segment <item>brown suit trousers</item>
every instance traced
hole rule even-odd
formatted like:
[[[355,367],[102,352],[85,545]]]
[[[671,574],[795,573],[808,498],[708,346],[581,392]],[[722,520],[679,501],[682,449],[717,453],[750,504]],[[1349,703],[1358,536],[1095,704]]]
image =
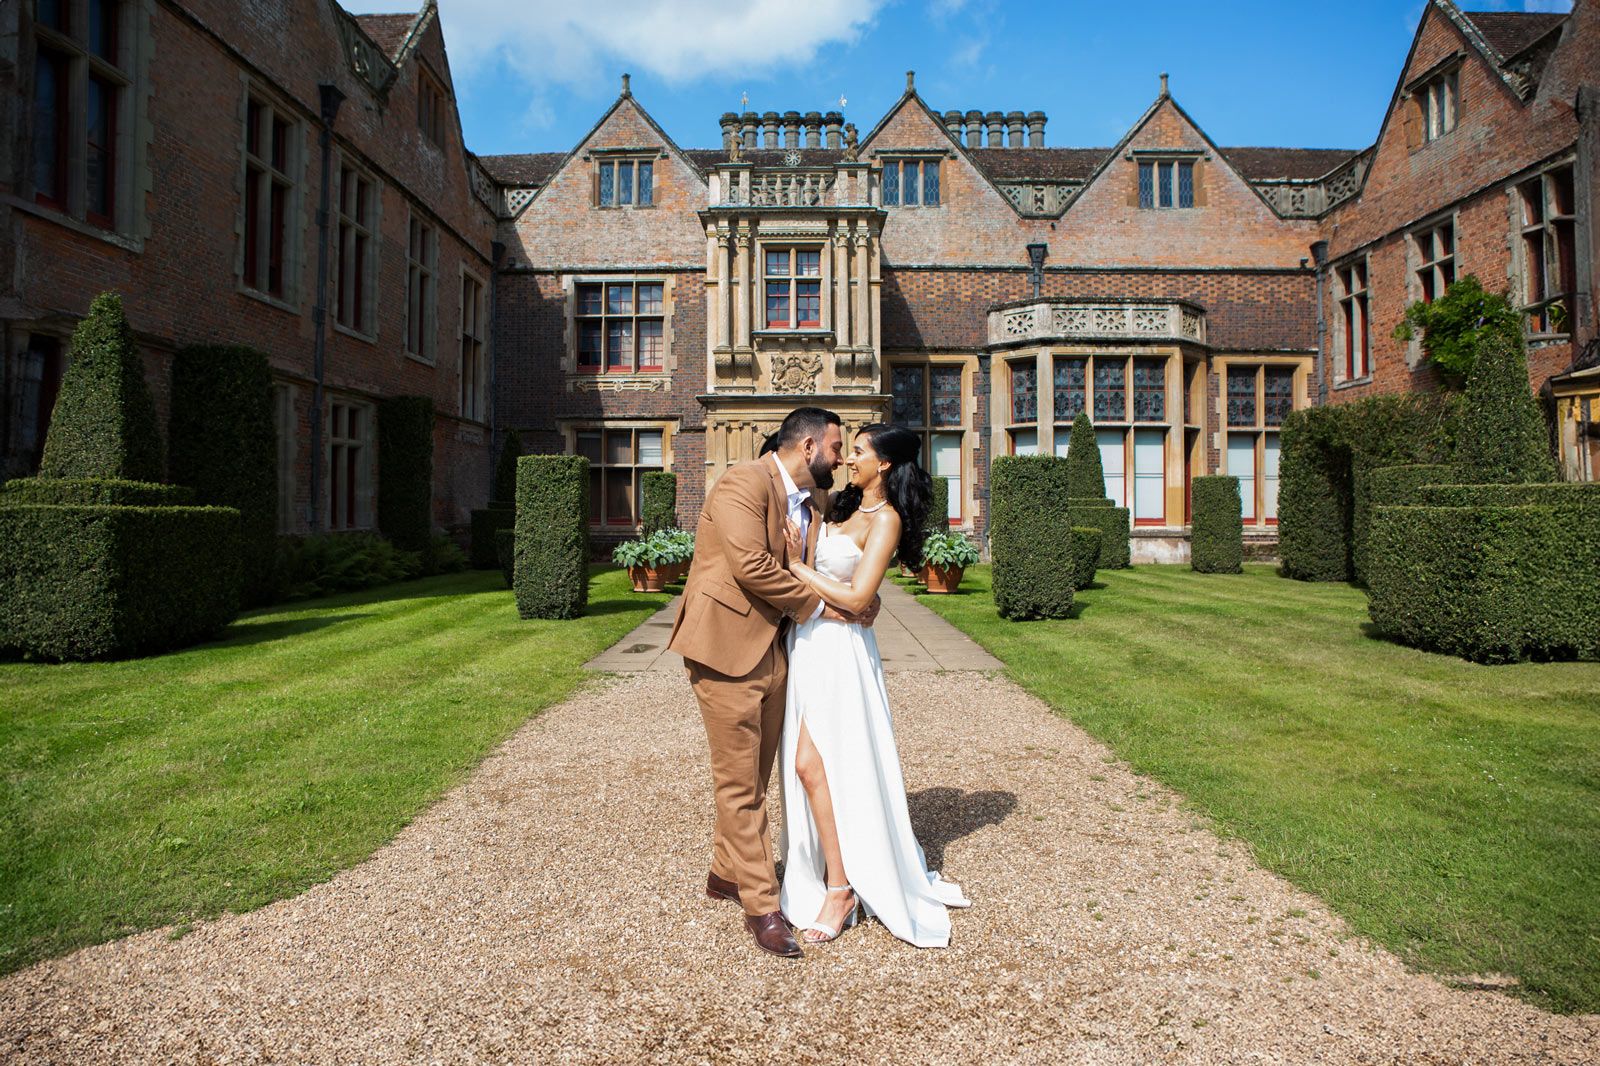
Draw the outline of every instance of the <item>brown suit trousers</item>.
[[[821,600],[788,571],[784,528],[788,508],[774,456],[730,468],[708,494],[697,528],[695,556],[669,646],[683,655],[707,730],[716,809],[712,872],[739,885],[742,904],[747,914],[758,915],[779,910],[778,891],[766,806],[767,786],[782,733],[788,662],[781,637],[785,624],[811,617]],[[809,558],[820,532],[821,518],[814,492],[805,552]]]

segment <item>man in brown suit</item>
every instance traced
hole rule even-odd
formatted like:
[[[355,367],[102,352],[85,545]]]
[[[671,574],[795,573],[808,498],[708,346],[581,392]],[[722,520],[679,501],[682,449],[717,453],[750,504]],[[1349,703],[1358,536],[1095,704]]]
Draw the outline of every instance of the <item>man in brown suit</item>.
[[[781,736],[786,697],[787,657],[782,638],[786,626],[821,615],[841,620],[868,621],[838,614],[789,571],[785,527],[791,518],[804,529],[804,559],[811,560],[822,523],[823,491],[832,485],[834,472],[843,462],[839,416],[819,408],[805,406],[790,413],[777,434],[777,452],[728,468],[708,495],[699,518],[693,563],[668,646],[683,655],[708,733],[716,810],[715,845],[706,891],[709,897],[740,902],[746,923],[762,950],[785,957],[799,957],[802,953],[782,915],[766,808],[767,785]]]

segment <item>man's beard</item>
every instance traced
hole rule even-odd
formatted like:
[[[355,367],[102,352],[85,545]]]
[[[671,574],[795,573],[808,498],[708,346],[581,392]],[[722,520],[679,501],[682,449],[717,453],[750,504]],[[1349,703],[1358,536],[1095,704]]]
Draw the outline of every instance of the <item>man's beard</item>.
[[[834,481],[833,466],[820,451],[808,466],[816,487],[826,490],[832,488]]]

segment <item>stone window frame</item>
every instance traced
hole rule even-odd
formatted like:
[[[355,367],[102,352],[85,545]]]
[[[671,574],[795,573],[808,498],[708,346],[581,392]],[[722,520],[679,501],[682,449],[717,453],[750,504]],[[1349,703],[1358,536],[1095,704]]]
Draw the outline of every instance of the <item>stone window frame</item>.
[[[659,388],[662,383],[669,383],[677,367],[674,334],[676,275],[672,273],[629,272],[616,274],[567,274],[562,278],[565,306],[564,354],[561,359],[561,370],[568,378],[570,392],[576,379],[605,380],[612,387],[626,388],[632,386]],[[658,369],[605,372],[603,346],[600,371],[580,368],[578,350],[580,318],[578,303],[579,285],[604,285],[608,283],[658,284],[662,286],[662,328],[663,366]]]
[[[1281,435],[1283,421],[1268,422],[1265,387],[1267,371],[1291,371],[1289,411],[1304,409],[1310,405],[1309,384],[1312,370],[1310,357],[1291,359],[1266,355],[1228,355],[1215,359],[1215,371],[1220,382],[1218,419],[1219,425],[1218,474],[1229,474],[1229,435],[1252,436],[1252,495],[1247,502],[1244,497],[1245,487],[1241,482],[1241,504],[1253,514],[1243,520],[1247,529],[1267,529],[1277,526],[1275,495],[1273,499],[1273,517],[1267,517],[1266,481],[1278,482],[1278,477],[1269,477],[1265,471],[1268,435]],[[1227,407],[1229,373],[1242,369],[1252,370],[1254,377],[1254,417],[1249,424],[1231,422]]]
[[[373,496],[373,469],[376,457],[376,405],[369,400],[346,394],[330,394],[326,398],[324,454],[321,458],[327,475],[326,519],[328,531],[369,530],[375,528],[375,510]],[[361,414],[355,434],[334,432],[339,429],[348,429],[348,414],[351,410]],[[352,477],[348,455],[352,447],[357,449]],[[345,525],[337,524],[340,515],[345,517]],[[353,494],[354,510],[350,514],[350,500]],[[341,494],[345,497],[343,508],[339,505]]]
[[[1576,166],[1574,157],[1568,155],[1509,185],[1514,253],[1513,266],[1519,309],[1523,312],[1526,335],[1544,341],[1566,337],[1570,331],[1558,328],[1558,313],[1552,310],[1557,304],[1565,308],[1570,320],[1571,305],[1576,293]],[[1538,271],[1534,272],[1532,248],[1539,247]],[[1567,277],[1551,281],[1552,268]],[[1539,195],[1536,202],[1529,196],[1535,189]],[[1558,288],[1564,280],[1567,288]]]
[[[489,337],[487,325],[488,313],[488,281],[464,262],[460,265],[458,294],[457,345],[460,356],[458,371],[459,412],[463,419],[486,424],[490,404],[488,394]],[[476,286],[476,296],[469,316],[468,284]],[[475,372],[469,375],[469,362],[476,366]]]
[[[591,513],[589,527],[593,531],[636,532],[642,531],[642,515],[636,515],[633,522],[613,520],[607,513],[604,495],[605,470],[631,469],[630,479],[636,506],[642,503],[642,473],[658,470],[673,471],[673,441],[678,428],[678,419],[643,419],[573,418],[556,420],[557,430],[563,437],[563,454],[580,455],[579,434],[596,433],[601,434],[600,447],[603,458],[606,433],[627,431],[633,434],[633,462],[625,464],[591,463]],[[637,434],[641,431],[661,433],[661,466],[638,462]],[[599,507],[600,521],[593,521],[593,508]],[[594,483],[598,477],[601,488],[599,494],[595,494]]]
[[[882,167],[878,176],[881,206],[894,209],[942,208],[948,203],[944,194],[942,161],[946,156],[945,152],[892,151],[876,155]],[[915,166],[917,177],[916,185],[917,195],[915,204],[906,202],[903,179],[907,165]],[[935,176],[932,188],[937,202],[930,204],[926,202],[929,187],[926,175],[929,167],[933,168]],[[895,173],[895,180],[891,182],[890,173]]]
[[[1428,303],[1442,296],[1456,277],[1456,253],[1458,242],[1459,217],[1452,213],[1434,219],[1412,230],[1407,241],[1407,255],[1410,267],[1411,283],[1410,289],[1413,299]],[[1441,253],[1440,244],[1447,244],[1448,248]]]
[[[891,420],[918,435],[923,441],[922,459],[929,474],[936,473],[933,468],[932,444],[934,436],[960,436],[960,470],[957,485],[949,498],[958,506],[958,516],[948,521],[951,528],[971,529],[976,509],[972,490],[975,484],[975,467],[973,455],[977,432],[974,384],[977,372],[976,358],[920,353],[916,355],[886,357],[885,378],[889,387]],[[925,405],[925,424],[915,425],[901,419],[894,409],[893,388],[895,370],[915,368],[925,371],[921,386],[922,401]],[[934,424],[932,417],[932,372],[936,370],[959,370],[960,420],[955,424]]]
[[[591,206],[603,210],[649,210],[658,206],[660,186],[656,163],[667,158],[666,152],[659,148],[619,148],[615,149],[593,149],[587,154],[593,165],[592,177]],[[650,166],[650,203],[640,203],[640,164]],[[620,202],[621,175],[625,169],[629,176],[629,202]],[[604,186],[605,168],[610,167],[613,184],[607,201]]]
[[[1369,254],[1364,252],[1340,261],[1329,270],[1329,283],[1332,290],[1330,302],[1335,312],[1330,334],[1334,340],[1332,385],[1335,389],[1369,384],[1373,378],[1372,335],[1372,283]],[[1351,332],[1354,311],[1359,308],[1362,314],[1362,324],[1365,330],[1362,374],[1349,374],[1353,355]],[[1356,287],[1353,282],[1359,277],[1361,285]]]
[[[440,227],[413,206],[408,216],[406,234],[406,315],[402,349],[406,357],[429,366],[435,366],[437,361],[438,253]]]
[[[1199,149],[1170,149],[1133,149],[1127,156],[1134,164],[1132,171],[1133,182],[1129,195],[1129,205],[1140,210],[1169,211],[1188,211],[1206,206],[1203,181],[1204,169],[1207,153]],[[1165,188],[1170,191],[1171,203],[1161,204],[1160,181],[1163,167],[1171,167],[1171,177]],[[1189,204],[1182,203],[1182,175],[1185,167],[1189,176]],[[1145,177],[1148,172],[1150,181],[1148,202],[1145,196]]]
[[[234,268],[236,292],[287,311],[299,313],[304,286],[307,216],[307,194],[311,153],[307,149],[309,125],[298,109],[269,85],[241,71],[241,88],[236,119],[239,162],[237,171]],[[274,174],[282,178],[288,190],[283,216],[283,291],[276,295],[267,288],[247,282],[246,262],[249,194],[252,169],[266,168],[265,183],[270,186]],[[265,116],[281,116],[288,122],[286,164],[281,171],[254,156],[249,145],[250,109],[252,102],[267,109]],[[257,210],[268,212],[270,225],[270,204],[261,204]],[[270,251],[263,251],[264,261],[270,262]]]
[[[1463,111],[1461,84],[1466,55],[1463,50],[1445,56],[1404,86],[1401,98],[1401,123],[1408,152],[1415,152],[1448,137],[1460,128]]]
[[[821,237],[812,240],[784,238],[758,241],[755,253],[755,264],[760,267],[758,303],[760,324],[754,332],[792,332],[822,330],[826,307],[831,297],[827,280],[827,267],[831,249],[826,239]],[[786,284],[789,318],[787,324],[773,324],[768,321],[769,291],[772,284]],[[799,317],[800,284],[816,285],[817,319],[802,321]],[[802,253],[817,255],[816,274],[798,274],[797,256]],[[768,272],[768,255],[787,254],[787,273]]]
[[[335,184],[332,197],[330,257],[333,311],[329,320],[336,332],[376,344],[379,332],[379,269],[381,260],[383,183],[353,154],[340,150],[335,153],[331,170]],[[353,242],[358,243],[363,236],[367,243],[366,253],[357,278],[363,320],[351,324],[343,321],[344,310],[340,287],[345,267],[347,225]],[[347,171],[359,181],[365,181],[371,188],[368,218],[365,222],[346,213],[345,176]]]
[[[419,58],[415,65],[418,85],[417,94],[417,125],[425,143],[443,152],[446,142],[446,118],[448,97],[441,79],[434,75],[430,68]]]

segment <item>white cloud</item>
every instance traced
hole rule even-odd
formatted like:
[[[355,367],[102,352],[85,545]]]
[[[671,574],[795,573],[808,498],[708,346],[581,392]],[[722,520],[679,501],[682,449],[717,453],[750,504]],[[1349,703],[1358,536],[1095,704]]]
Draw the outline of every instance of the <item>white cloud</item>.
[[[731,5],[724,0],[605,0],[538,0],[513,4],[502,0],[440,0],[440,15],[455,69],[479,65],[491,57],[503,59],[509,68],[533,85],[587,86],[599,78],[611,83],[623,70],[655,75],[666,81],[681,83],[709,75],[750,74],[807,62],[825,45],[854,43],[885,0],[745,0]],[[376,12],[411,6],[409,0],[340,0],[351,12]]]

